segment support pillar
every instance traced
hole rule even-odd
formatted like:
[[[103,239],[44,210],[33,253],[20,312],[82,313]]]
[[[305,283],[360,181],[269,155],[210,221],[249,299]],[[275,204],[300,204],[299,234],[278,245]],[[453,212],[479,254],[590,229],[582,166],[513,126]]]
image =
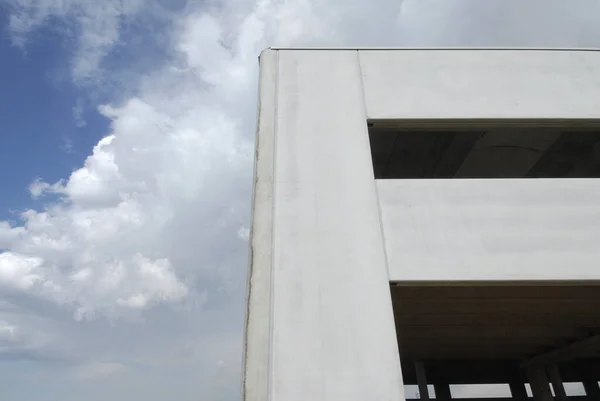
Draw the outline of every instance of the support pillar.
[[[512,376],[508,384],[510,388],[512,399],[519,401],[527,401],[528,398],[525,384],[521,376],[517,371]]]
[[[450,401],[452,398],[449,384],[447,383],[441,383],[439,382],[434,384],[434,385],[436,400],[443,401]]]
[[[550,388],[548,378],[545,371],[543,367],[535,365],[528,368],[527,370],[527,374],[531,388],[534,400],[537,401],[554,401]]]
[[[586,380],[582,382],[585,390],[586,394],[590,400],[600,400],[600,388],[597,381],[590,380]]]
[[[419,399],[428,401],[430,400],[427,383],[425,368],[423,362],[419,360],[414,362],[418,387],[419,395]]]
[[[552,364],[547,367],[547,372],[554,391],[556,401],[568,401],[568,399],[563,384],[557,364]]]
[[[600,400],[600,388],[598,384],[598,379],[591,374],[590,371],[583,366],[578,368],[582,382],[583,386],[585,390],[586,394],[590,400]]]

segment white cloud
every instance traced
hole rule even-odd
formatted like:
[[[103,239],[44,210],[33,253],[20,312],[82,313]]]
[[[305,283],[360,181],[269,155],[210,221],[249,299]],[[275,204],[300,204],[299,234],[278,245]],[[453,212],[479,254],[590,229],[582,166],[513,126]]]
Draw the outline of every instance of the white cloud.
[[[74,142],[69,136],[65,135],[63,135],[62,140],[62,142],[59,147],[62,150],[66,153],[72,154],[76,153],[76,152],[74,148]]]
[[[17,327],[8,323],[8,322],[0,320],[0,341],[7,339],[11,339],[16,335],[17,331]]]
[[[42,280],[40,274],[40,267],[42,263],[42,259],[35,257],[24,257],[8,252],[0,253],[0,284],[11,287],[24,290],[29,289]]]
[[[120,39],[120,29],[122,24],[144,10],[145,0],[115,0],[93,1],[67,0],[4,0],[12,9],[9,25],[12,35],[13,43],[18,46],[25,47],[32,32],[48,24],[60,24],[53,29],[59,29],[75,42],[71,71],[73,78],[79,81],[93,79],[101,65],[103,59]]]
[[[598,47],[600,43],[600,31],[598,27],[600,11],[600,2],[593,0],[583,0],[576,3],[557,0],[535,0],[524,2],[516,0],[495,0],[480,2],[468,0],[432,0],[428,1],[404,0],[397,24],[403,44],[419,46],[478,46],[525,47]]]
[[[14,241],[18,239],[20,235],[26,230],[22,227],[12,227],[10,223],[6,221],[0,221],[0,251],[10,246]]]
[[[78,98],[75,104],[72,109],[73,117],[76,127],[81,128],[86,127],[87,123],[84,117],[84,104],[82,99]],[[69,147],[72,147],[72,143],[71,146]]]
[[[237,234],[239,238],[245,241],[248,241],[249,239],[250,233],[250,229],[246,227],[240,227],[238,230]]]
[[[34,198],[49,194],[59,197],[44,210],[29,210],[22,213],[22,226],[13,227],[3,222],[2,233],[7,251],[1,255],[4,273],[2,283],[32,296],[40,297],[70,311],[76,319],[125,316],[133,310],[147,309],[157,304],[186,302],[190,289],[199,295],[205,291],[195,285],[204,278],[231,279],[230,254],[236,256],[245,252],[244,238],[238,238],[238,230],[247,220],[252,154],[252,140],[242,128],[249,125],[254,117],[256,57],[263,44],[256,42],[253,48],[239,52],[223,46],[219,17],[201,12],[189,14],[176,28],[173,38],[184,59],[178,59],[175,69],[168,63],[143,81],[137,96],[121,104],[100,106],[99,111],[112,121],[111,132],[97,144],[81,168],[74,171],[68,179],[52,183],[35,180],[28,189]],[[240,277],[244,269],[241,265],[236,270]],[[260,32],[250,33],[260,38]]]
[[[33,199],[37,199],[44,195],[48,193],[61,193],[63,185],[62,180],[52,185],[45,182],[40,178],[38,177],[30,184],[28,189],[30,194]]]

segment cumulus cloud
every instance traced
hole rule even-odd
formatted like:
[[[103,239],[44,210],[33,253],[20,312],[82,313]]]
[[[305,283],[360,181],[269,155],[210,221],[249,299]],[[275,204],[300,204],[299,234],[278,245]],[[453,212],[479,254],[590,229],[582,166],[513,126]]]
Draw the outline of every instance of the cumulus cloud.
[[[247,178],[250,165],[250,140],[241,137],[235,119],[230,119],[214,104],[199,105],[202,101],[202,92],[179,99],[174,96],[169,110],[161,110],[139,98],[134,98],[120,106],[103,106],[100,111],[112,121],[112,132],[98,143],[82,168],[75,170],[67,180],[50,184],[37,180],[29,187],[33,197],[49,193],[59,196],[59,201],[42,211],[29,210],[22,213],[23,226],[11,227],[5,221],[3,228],[7,251],[0,255],[4,277],[0,276],[6,285],[41,294],[49,300],[73,309],[78,319],[99,313],[112,316],[126,309],[143,309],[156,303],[185,300],[189,284],[208,272],[217,272],[219,265],[210,261],[220,240],[237,241],[237,231],[247,218],[246,200],[240,195],[249,189],[239,177]],[[226,240],[228,226],[230,240]]]
[[[106,358],[123,359],[151,369],[178,371],[187,379],[181,396],[198,394],[198,378],[191,373],[203,369],[207,378],[202,394],[236,394],[239,389],[230,382],[239,372],[246,244],[237,232],[247,227],[252,166],[252,133],[254,125],[257,55],[265,43],[259,25],[249,25],[258,39],[253,48],[240,48],[236,38],[225,45],[218,10],[207,14],[191,6],[180,19],[173,20],[169,42],[176,54],[167,60],[158,61],[154,71],[139,80],[139,86],[124,89],[135,93],[134,97],[99,106],[97,111],[110,121],[110,131],[99,141],[81,167],[64,179],[50,183],[38,178],[28,187],[32,197],[43,199],[47,207],[22,212],[18,221],[0,223],[0,297],[10,297],[9,302],[0,306],[0,319],[21,332],[33,334],[0,355],[0,359],[45,360],[61,357],[82,367],[65,372],[60,380],[74,372],[74,379],[93,376],[106,381],[115,380],[113,375],[98,374],[116,365],[96,364]],[[19,15],[32,30],[48,12],[31,9],[30,15]],[[215,30],[201,46],[204,25]],[[27,30],[15,29],[17,38]],[[100,53],[111,50],[107,46],[99,49]]]
[[[41,258],[33,257],[21,257],[9,252],[0,253],[0,283],[7,286],[24,290],[30,288],[41,279],[40,275],[37,273],[42,262]]]

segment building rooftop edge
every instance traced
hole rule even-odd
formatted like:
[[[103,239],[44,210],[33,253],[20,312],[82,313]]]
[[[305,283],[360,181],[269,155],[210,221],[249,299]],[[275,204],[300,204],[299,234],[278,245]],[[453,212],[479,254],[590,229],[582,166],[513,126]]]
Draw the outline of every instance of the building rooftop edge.
[[[440,50],[446,51],[449,50],[478,50],[529,51],[600,51],[600,48],[575,48],[531,47],[297,47],[275,46],[266,48],[270,50],[325,50],[329,51],[342,50],[357,50],[364,51],[375,50],[379,51],[384,50],[433,50],[431,51]]]

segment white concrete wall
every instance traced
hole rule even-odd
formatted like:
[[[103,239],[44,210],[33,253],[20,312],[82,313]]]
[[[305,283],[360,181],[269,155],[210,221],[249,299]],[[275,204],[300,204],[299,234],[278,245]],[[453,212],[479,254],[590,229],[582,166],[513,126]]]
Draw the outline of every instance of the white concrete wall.
[[[355,52],[316,52],[309,57],[301,52],[281,52],[279,56],[278,109],[276,128],[273,226],[272,361],[272,395],[274,400],[391,400],[401,398],[402,386],[382,236],[371,163],[362,92],[359,81]],[[362,291],[369,296],[358,296]]]
[[[431,180],[377,180],[378,189],[388,260],[390,281],[434,281],[599,280],[600,241],[600,182],[595,179],[549,179],[491,180],[469,179]]]
[[[562,191],[515,183],[500,183],[505,190],[473,181],[460,187],[446,188],[451,182],[374,182],[366,119],[422,119],[426,118],[507,119],[519,118],[600,119],[600,52],[418,50],[333,50],[268,50],[261,55],[261,82],[256,161],[245,359],[244,398],[249,401],[325,401],[404,400],[388,280],[455,280],[574,279],[595,278],[593,240],[599,233],[592,223],[600,217],[598,185],[588,188],[584,182],[572,182]],[[508,200],[523,219],[517,222],[508,209],[496,201]],[[574,237],[558,230],[563,224],[574,232]],[[523,244],[536,247],[535,255],[528,253]],[[566,210],[567,205],[579,205],[579,211]],[[539,201],[539,207],[527,202]]]
[[[256,146],[250,240],[251,249],[249,254],[250,266],[248,277],[246,324],[244,336],[243,375],[243,400],[270,400],[269,382],[271,363],[271,335],[272,313],[271,309],[272,287],[273,212],[274,205],[273,190],[275,159],[275,129],[277,77],[277,52],[266,51],[261,55],[260,64],[258,123],[256,137]]]
[[[263,76],[257,154],[257,166],[253,212],[252,251],[245,378],[245,400],[263,400],[292,401],[297,400],[326,401],[403,400],[403,386],[395,333],[383,237],[371,161],[363,94],[356,51],[332,52],[289,52],[265,52],[262,56],[262,70],[277,70],[274,81]]]
[[[438,119],[442,118],[491,119],[543,118],[556,119],[600,118],[600,51],[486,50],[399,50],[395,51],[365,50],[359,52],[367,113],[370,119]]]

